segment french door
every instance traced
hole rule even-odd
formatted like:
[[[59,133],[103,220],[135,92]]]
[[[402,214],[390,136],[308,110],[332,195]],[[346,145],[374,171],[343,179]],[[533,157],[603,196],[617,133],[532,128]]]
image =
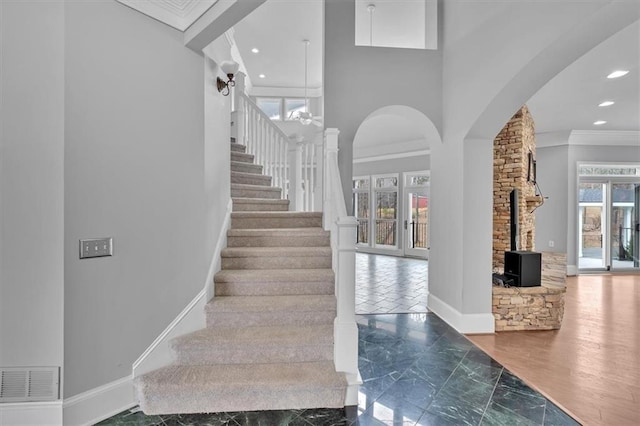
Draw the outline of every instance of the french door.
[[[584,271],[593,270],[605,270],[609,271],[640,270],[639,250],[640,246],[640,180],[627,178],[593,179],[580,179],[579,186],[579,200],[578,213],[579,233],[578,256],[579,269]]]
[[[406,188],[405,205],[405,210],[406,216],[404,220],[405,237],[404,246],[404,255],[426,258],[428,253],[428,202],[429,200],[427,188]]]
[[[408,256],[424,258],[428,258],[429,234],[428,210],[429,206],[429,175],[426,171],[421,173],[412,173],[406,174],[403,188],[404,208],[404,234],[403,255]]]

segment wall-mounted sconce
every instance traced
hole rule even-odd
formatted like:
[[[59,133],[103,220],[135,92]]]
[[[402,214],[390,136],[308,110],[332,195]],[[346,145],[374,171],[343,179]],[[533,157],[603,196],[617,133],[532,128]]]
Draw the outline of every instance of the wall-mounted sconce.
[[[218,91],[222,93],[223,96],[228,96],[230,92],[230,87],[235,86],[234,75],[238,72],[239,64],[235,62],[223,62],[220,66],[223,73],[227,75],[228,81],[226,82],[219,77],[217,77],[216,83]]]

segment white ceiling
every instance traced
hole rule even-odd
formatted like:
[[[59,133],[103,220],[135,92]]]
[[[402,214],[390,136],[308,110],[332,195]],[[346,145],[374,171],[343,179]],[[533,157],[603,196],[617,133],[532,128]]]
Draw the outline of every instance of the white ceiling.
[[[529,100],[527,104],[533,115],[538,133],[575,130],[640,131],[640,22],[636,22],[613,36],[573,63],[554,78]],[[268,0],[234,27],[235,40],[254,88],[271,90],[281,88],[293,88],[302,89],[304,85],[304,39],[310,40],[309,51],[308,84],[309,89],[322,89],[323,25],[324,0]],[[179,29],[184,29],[216,2],[216,0],[118,0]],[[626,69],[631,72],[626,76],[612,81],[605,76],[615,69]],[[599,102],[612,99],[616,103],[609,107],[598,107]],[[455,22],[463,27],[474,26],[473,21],[467,22]],[[595,120],[606,120],[607,124],[600,126],[592,125]],[[477,21],[484,20],[477,18],[482,8],[472,13]],[[256,54],[250,51],[255,47],[261,51]],[[320,93],[320,90],[311,91],[310,96]],[[374,146],[385,141],[373,141]],[[463,3],[464,7],[473,7],[468,3]],[[266,74],[264,79],[259,78],[259,74]],[[331,31],[330,25],[326,30]]]
[[[575,62],[553,79],[527,102],[535,120],[537,133],[565,130],[640,130],[640,23],[635,23],[612,37]],[[323,2],[319,0],[269,0],[235,26],[235,39],[254,87],[272,88],[293,87],[300,88],[304,87],[304,39],[311,40],[309,56],[309,88],[318,88],[322,87],[322,74]],[[628,76],[615,80],[609,80],[605,77],[612,71],[621,68],[630,70]],[[604,100],[614,100],[617,104],[606,108],[596,106]],[[607,125],[595,127],[592,123],[597,120],[607,120]],[[254,55],[250,50],[254,47],[260,48],[260,53]],[[267,76],[263,80],[257,76],[262,73]],[[385,141],[372,141],[374,145]],[[325,31],[332,31],[329,25]]]
[[[324,2],[320,0],[268,0],[234,27],[234,37],[253,87],[304,88],[305,47],[303,40],[309,40],[308,88],[318,88],[322,87],[323,18]],[[258,54],[250,52],[253,47],[260,50]],[[265,79],[259,78],[259,74],[265,74]]]
[[[613,36],[580,58],[556,76],[526,103],[534,119],[537,133],[541,133],[568,130],[627,130],[640,131],[640,22],[636,22]],[[607,74],[618,69],[625,69],[631,71],[627,75],[618,79],[606,79]],[[615,101],[614,105],[607,107],[597,107],[601,102],[607,100]],[[606,120],[607,124],[600,126],[592,125],[595,120]]]

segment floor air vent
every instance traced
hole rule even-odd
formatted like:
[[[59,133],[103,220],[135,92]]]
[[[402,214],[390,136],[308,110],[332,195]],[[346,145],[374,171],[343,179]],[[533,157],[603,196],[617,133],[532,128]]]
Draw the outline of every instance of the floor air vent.
[[[59,398],[59,367],[29,367],[31,368],[18,367],[12,368],[0,367],[0,402],[22,402],[55,400]]]

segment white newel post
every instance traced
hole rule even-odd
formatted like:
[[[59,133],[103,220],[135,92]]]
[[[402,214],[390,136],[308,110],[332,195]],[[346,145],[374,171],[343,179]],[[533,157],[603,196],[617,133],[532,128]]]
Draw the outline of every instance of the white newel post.
[[[340,217],[337,221],[338,260],[336,293],[337,299],[337,316],[335,321],[336,339],[336,350],[335,357],[337,370],[357,374],[358,370],[357,362],[358,356],[358,333],[355,318],[355,247],[357,223],[355,217]]]
[[[246,139],[245,128],[246,126],[245,105],[241,95],[245,92],[245,73],[239,72],[234,76],[235,85],[232,94],[233,98],[232,117],[232,121],[234,125],[232,129],[232,136],[236,138],[236,142],[240,144],[246,145]]]
[[[333,255],[333,266],[336,282],[335,292],[337,300],[337,314],[334,324],[334,357],[336,370],[347,373],[348,385],[345,405],[358,405],[358,387],[361,382],[358,370],[358,331],[355,319],[355,248],[357,221],[355,217],[347,216],[337,162],[339,129],[326,129],[325,134],[325,139],[323,173],[323,224],[325,229],[331,231],[331,240]]]

